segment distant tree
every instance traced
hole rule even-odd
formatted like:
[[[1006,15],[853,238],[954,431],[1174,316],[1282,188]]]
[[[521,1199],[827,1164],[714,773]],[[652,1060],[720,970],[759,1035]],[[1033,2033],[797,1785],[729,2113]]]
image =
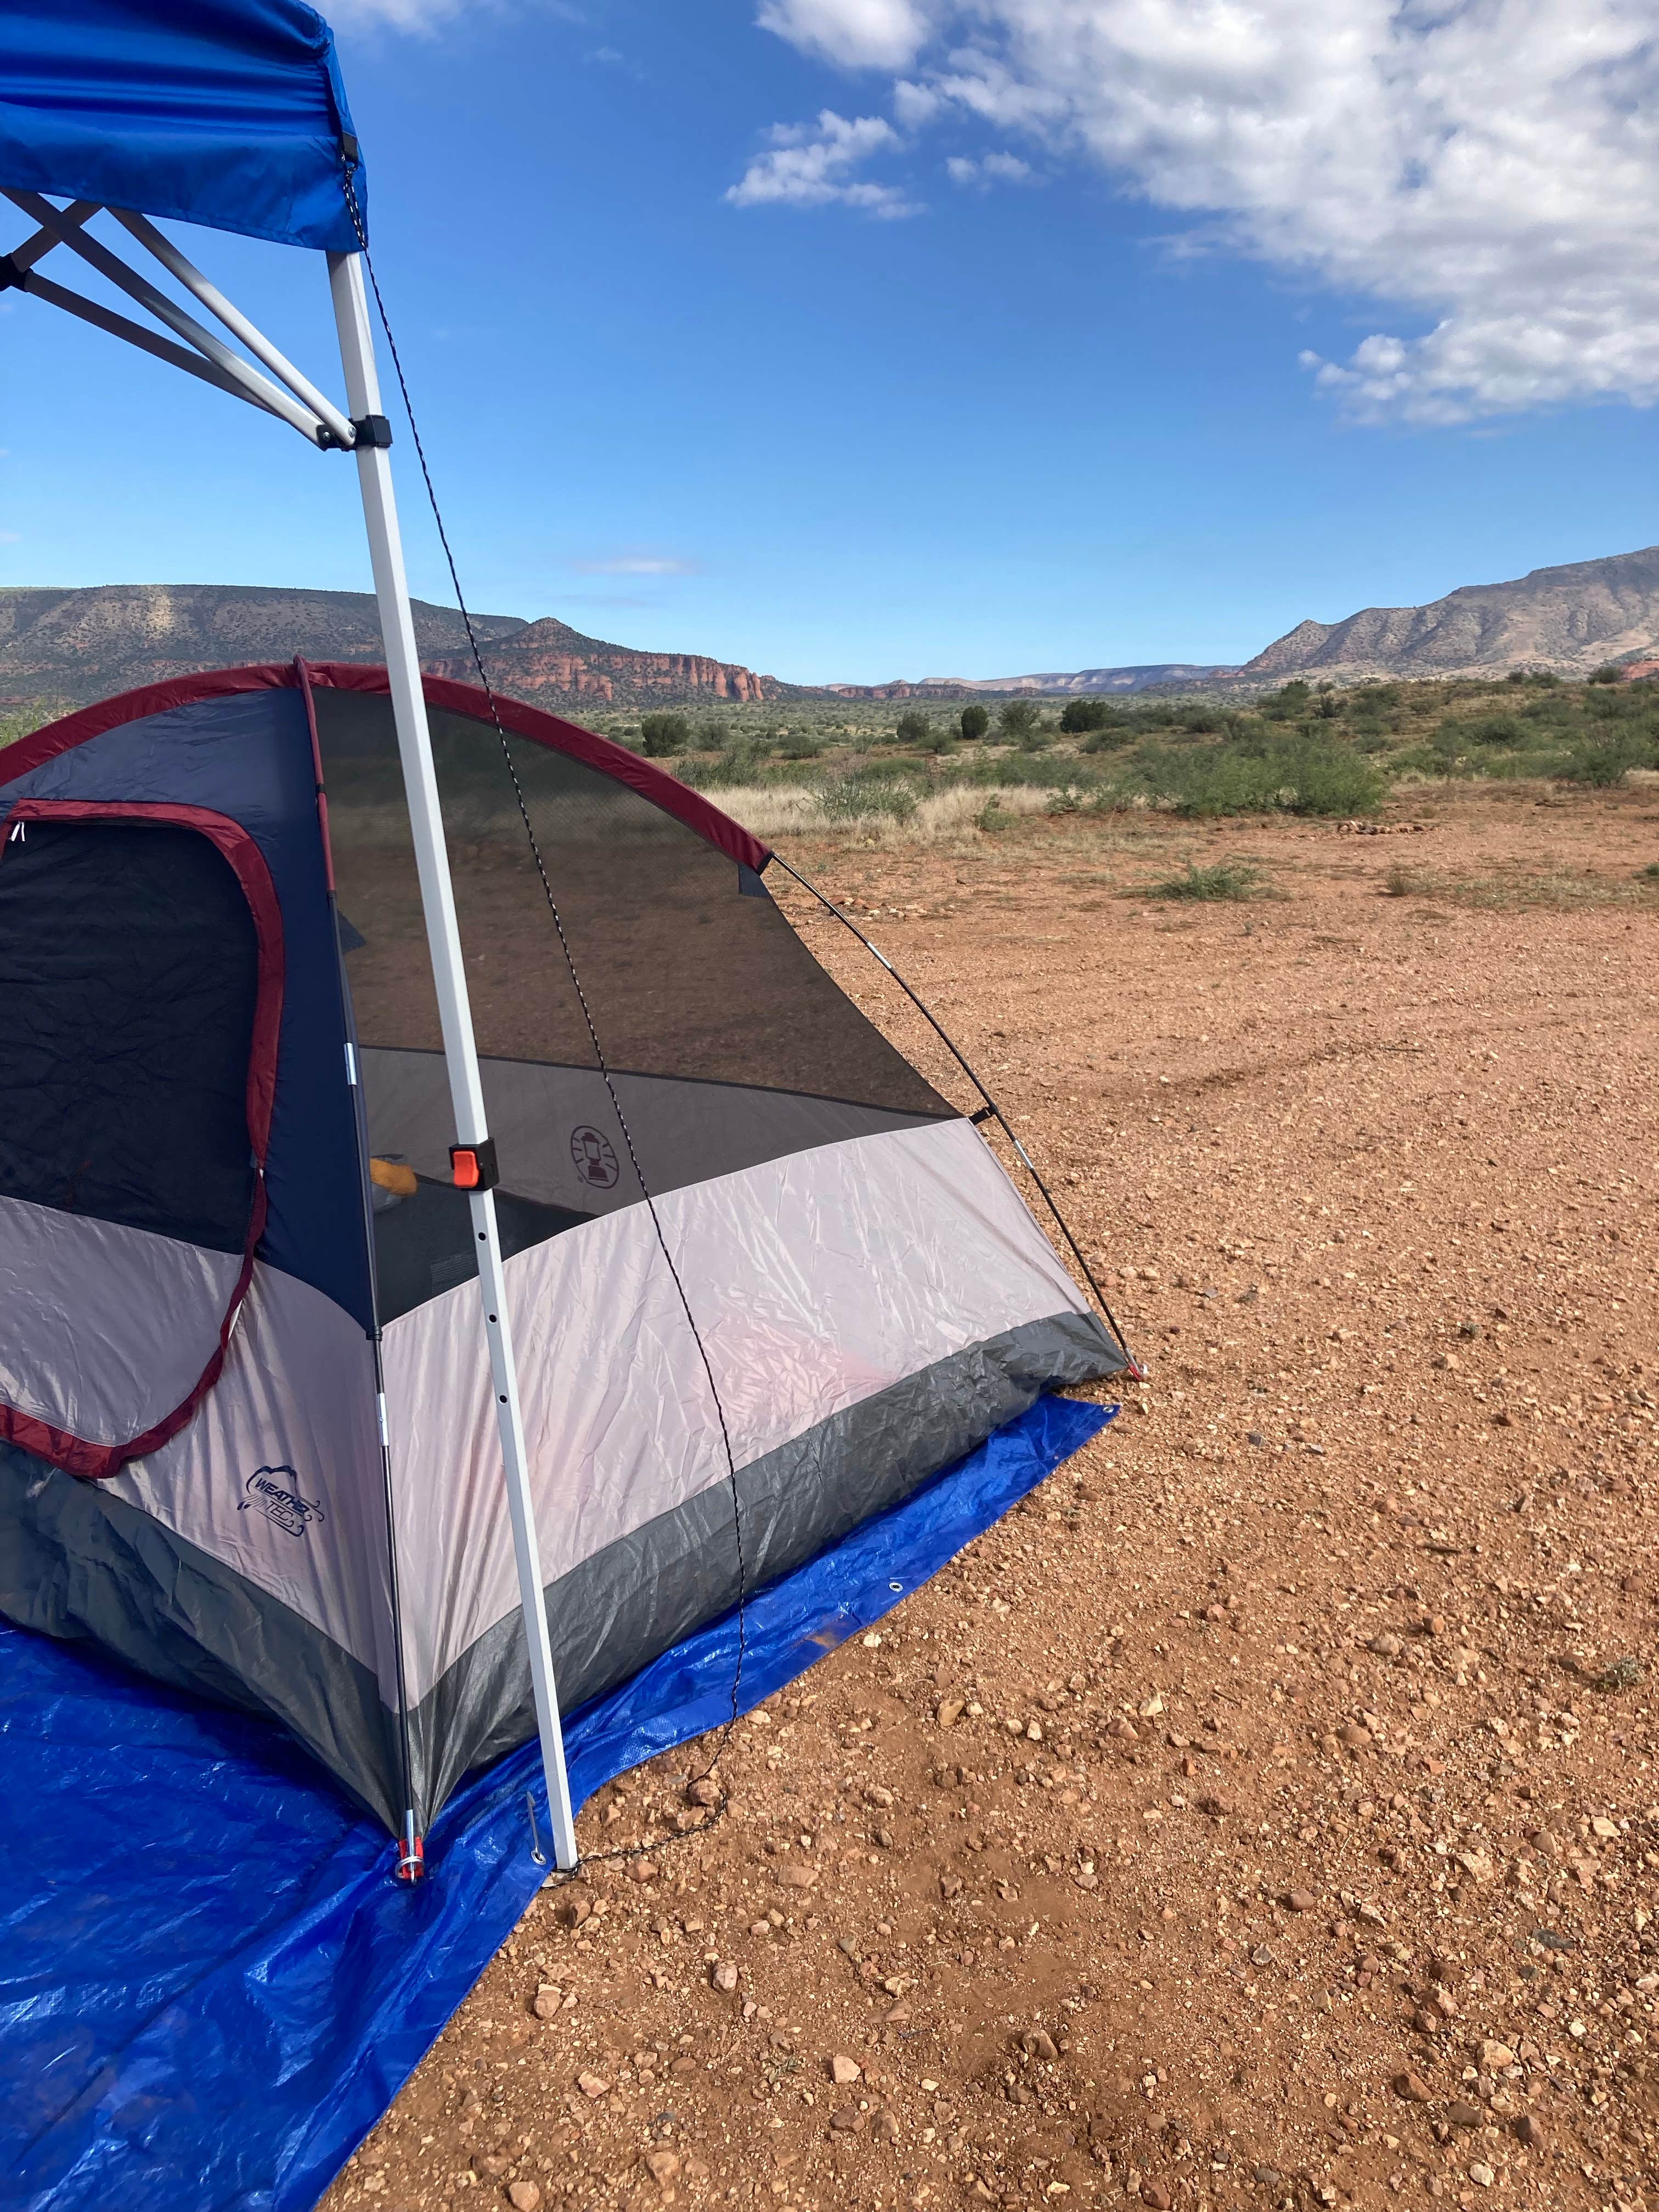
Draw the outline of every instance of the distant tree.
[[[919,746],[926,746],[933,733],[933,726],[927,715],[921,711],[912,709],[905,712],[897,718],[896,734],[899,743]]]
[[[1588,680],[1591,684],[1612,684],[1621,681],[1622,671],[1616,664],[1604,664],[1594,671]]]
[[[998,722],[1000,731],[1012,742],[1018,743],[1028,739],[1037,731],[1041,721],[1041,711],[1036,701],[1028,697],[1016,697],[1006,701],[999,711]]]
[[[1103,698],[1080,696],[1069,700],[1062,710],[1059,726],[1063,733],[1078,734],[1105,727],[1112,720],[1114,709],[1111,703]]]
[[[641,740],[642,751],[650,757],[666,757],[683,750],[690,741],[690,727],[688,718],[683,713],[653,712],[642,714],[641,720]]]
[[[723,720],[714,720],[701,724],[697,732],[697,745],[701,750],[719,750],[730,742],[732,733],[729,725]]]
[[[958,723],[963,740],[973,741],[982,739],[989,730],[990,720],[988,710],[981,704],[971,703],[963,708]]]

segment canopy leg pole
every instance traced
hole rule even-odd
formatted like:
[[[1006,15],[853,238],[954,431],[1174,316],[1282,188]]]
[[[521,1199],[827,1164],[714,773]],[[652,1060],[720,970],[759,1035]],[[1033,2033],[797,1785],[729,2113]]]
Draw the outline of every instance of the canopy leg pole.
[[[356,455],[459,1145],[477,1148],[489,1135],[387,451],[359,445]],[[501,1255],[493,1191],[473,1190],[470,1205],[523,1615],[556,1864],[567,1872],[576,1866],[577,1855],[515,1366],[505,1299]],[[329,255],[330,275],[350,413],[355,421],[380,413],[380,396],[361,261],[358,254]]]

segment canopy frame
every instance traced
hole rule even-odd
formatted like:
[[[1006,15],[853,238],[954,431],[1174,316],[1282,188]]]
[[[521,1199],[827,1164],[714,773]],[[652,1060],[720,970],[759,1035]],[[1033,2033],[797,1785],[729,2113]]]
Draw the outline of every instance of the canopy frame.
[[[33,191],[0,188],[38,227],[9,257],[0,257],[0,289],[19,289],[285,422],[319,450],[355,452],[459,1148],[492,1156],[390,462],[391,430],[383,414],[361,252],[326,255],[348,403],[342,411],[142,213],[112,207],[106,211],[264,366],[258,369],[84,228],[101,206],[78,199],[63,209]],[[513,1343],[507,1320],[501,1250],[493,1188],[469,1190],[481,1299],[556,1861],[561,1870],[574,1870],[578,1858]],[[174,333],[167,337],[37,274],[36,263],[58,246],[74,252]],[[423,1866],[413,1805],[405,1813],[399,1873],[414,1880]],[[390,1449],[386,1398],[378,1400],[381,1449]]]

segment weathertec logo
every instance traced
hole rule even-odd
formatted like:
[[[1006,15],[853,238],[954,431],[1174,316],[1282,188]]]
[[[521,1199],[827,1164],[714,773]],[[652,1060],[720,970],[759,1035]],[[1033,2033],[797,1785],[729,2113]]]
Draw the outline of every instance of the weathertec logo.
[[[304,1499],[299,1493],[297,1471],[285,1465],[261,1467],[247,1478],[245,1486],[246,1494],[239,1505],[240,1512],[255,1509],[283,1532],[296,1537],[306,1537],[313,1522],[321,1522],[325,1516],[319,1504]]]

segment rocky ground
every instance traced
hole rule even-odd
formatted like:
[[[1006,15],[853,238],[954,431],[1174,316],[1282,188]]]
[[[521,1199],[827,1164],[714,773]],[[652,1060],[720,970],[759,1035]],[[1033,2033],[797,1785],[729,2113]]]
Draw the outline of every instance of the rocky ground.
[[[581,1820],[586,1846],[676,1839],[541,1897],[325,2203],[386,2208],[915,2207],[1110,2203],[1206,2209],[1408,2203],[1659,2208],[1654,1519],[1653,1083],[1658,817],[1654,791],[1540,803],[1534,790],[1491,787],[1395,812],[1400,835],[1041,819],[957,849],[826,849],[806,856],[935,1000],[1054,1176],[1152,1374],[1098,1442],[887,1620],[748,1719],[720,1753],[731,1809],[706,1836],[686,1791],[708,1747],[691,1745],[604,1791]],[[1173,904],[1147,892],[1177,861],[1252,860],[1268,897]]]

